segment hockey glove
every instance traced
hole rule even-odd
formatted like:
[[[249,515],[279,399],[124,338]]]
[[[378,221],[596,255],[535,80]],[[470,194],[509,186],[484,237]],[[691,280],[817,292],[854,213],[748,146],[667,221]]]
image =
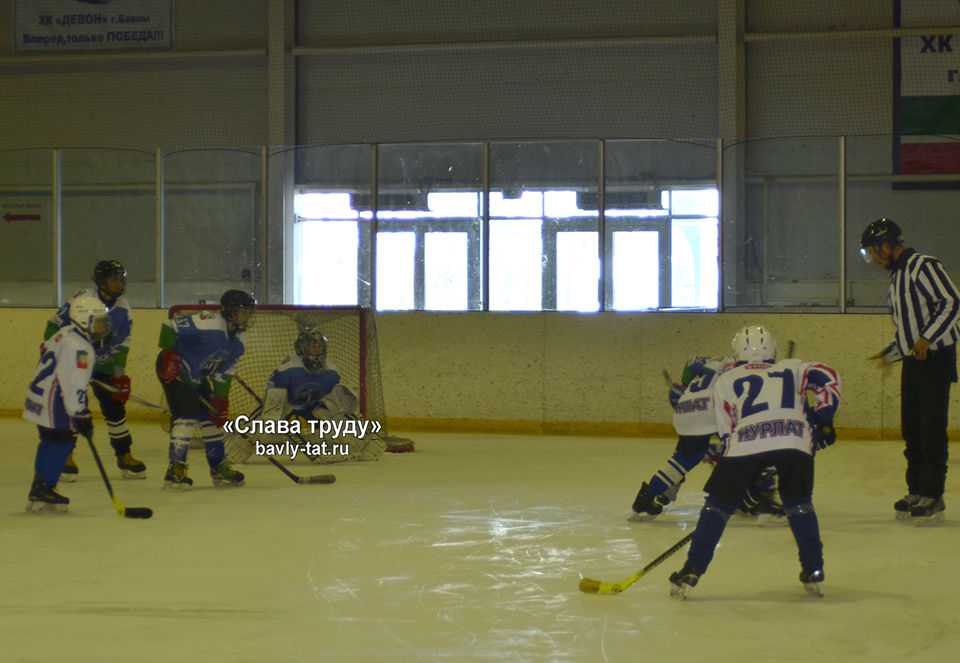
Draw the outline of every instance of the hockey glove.
[[[821,450],[835,443],[836,439],[835,429],[829,424],[817,424],[812,426],[813,441],[816,449]]]
[[[209,418],[216,426],[221,427],[224,425],[229,417],[229,401],[227,398],[213,394],[207,398],[210,407]]]
[[[124,403],[129,399],[131,390],[131,381],[129,377],[125,375],[123,376],[113,376],[109,378],[109,383],[117,390],[112,393],[113,400]]]
[[[71,418],[72,427],[75,432],[88,439],[92,437],[93,429],[92,415],[88,410],[84,410]]]
[[[158,370],[158,376],[163,382],[169,384],[176,380],[180,373],[181,358],[176,352],[169,350],[165,350],[160,353],[160,360]]]

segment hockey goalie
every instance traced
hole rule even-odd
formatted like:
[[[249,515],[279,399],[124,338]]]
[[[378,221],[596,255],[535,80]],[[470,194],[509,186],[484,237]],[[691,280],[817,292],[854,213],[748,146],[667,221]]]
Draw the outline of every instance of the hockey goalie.
[[[262,444],[283,445],[287,442],[298,446],[313,463],[329,463],[376,460],[386,449],[386,444],[374,429],[379,427],[379,423],[364,420],[357,414],[359,403],[355,393],[340,381],[339,368],[327,358],[328,339],[317,327],[304,327],[294,343],[294,354],[286,358],[269,377],[262,409],[256,418],[264,421],[299,420],[299,432],[284,436],[282,441],[275,435],[260,436],[255,439],[249,435],[232,434],[227,441],[227,453],[232,462],[243,463],[258,449],[257,441]]]

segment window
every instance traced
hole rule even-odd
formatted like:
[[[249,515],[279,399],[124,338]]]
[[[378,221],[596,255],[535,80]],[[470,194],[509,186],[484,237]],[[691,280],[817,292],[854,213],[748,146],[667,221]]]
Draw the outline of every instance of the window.
[[[597,143],[580,141],[559,143],[491,143],[488,154],[489,194],[485,199],[481,177],[483,153],[479,145],[394,145],[380,148],[376,187],[322,191],[305,189],[296,195],[295,269],[295,303],[368,305],[362,294],[372,286],[377,310],[480,310],[484,308],[483,287],[487,287],[487,309],[497,311],[599,311],[603,294],[606,310],[629,311],[675,308],[714,309],[718,307],[719,195],[715,186],[651,183],[651,176],[635,174],[623,155],[647,148],[637,140],[619,148],[613,174],[605,185],[603,215],[598,211]],[[367,229],[376,218],[376,245]],[[375,214],[369,191],[377,191]],[[372,252],[376,259],[363,269]]]

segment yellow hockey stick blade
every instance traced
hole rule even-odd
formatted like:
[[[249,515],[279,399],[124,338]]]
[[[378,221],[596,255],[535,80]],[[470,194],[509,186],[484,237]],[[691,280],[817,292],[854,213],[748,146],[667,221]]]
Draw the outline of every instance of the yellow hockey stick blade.
[[[586,593],[605,594],[617,594],[621,592],[636,580],[638,576],[622,582],[613,584],[599,581],[588,578],[582,578],[579,584],[579,590]]]
[[[580,581],[578,586],[581,592],[608,595],[618,594],[634,583],[647,573],[687,544],[691,539],[694,533],[692,530],[667,550],[662,553],[634,575],[618,583],[607,583],[584,577]]]

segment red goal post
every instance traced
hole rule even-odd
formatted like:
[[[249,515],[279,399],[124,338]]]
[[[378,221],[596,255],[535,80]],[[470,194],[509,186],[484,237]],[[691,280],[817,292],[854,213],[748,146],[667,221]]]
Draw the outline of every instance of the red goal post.
[[[361,307],[323,307],[280,305],[258,305],[252,322],[245,335],[245,351],[234,372],[263,400],[268,377],[284,359],[294,353],[294,342],[303,327],[315,327],[321,330],[328,339],[328,359],[338,367],[342,383],[356,392],[361,413],[366,419],[378,421],[386,430],[386,418],[381,377],[375,316],[372,310]],[[230,416],[253,413],[257,408],[259,403],[235,380],[230,393]],[[220,305],[204,304],[175,305],[168,310],[170,318],[206,311],[220,311]]]

